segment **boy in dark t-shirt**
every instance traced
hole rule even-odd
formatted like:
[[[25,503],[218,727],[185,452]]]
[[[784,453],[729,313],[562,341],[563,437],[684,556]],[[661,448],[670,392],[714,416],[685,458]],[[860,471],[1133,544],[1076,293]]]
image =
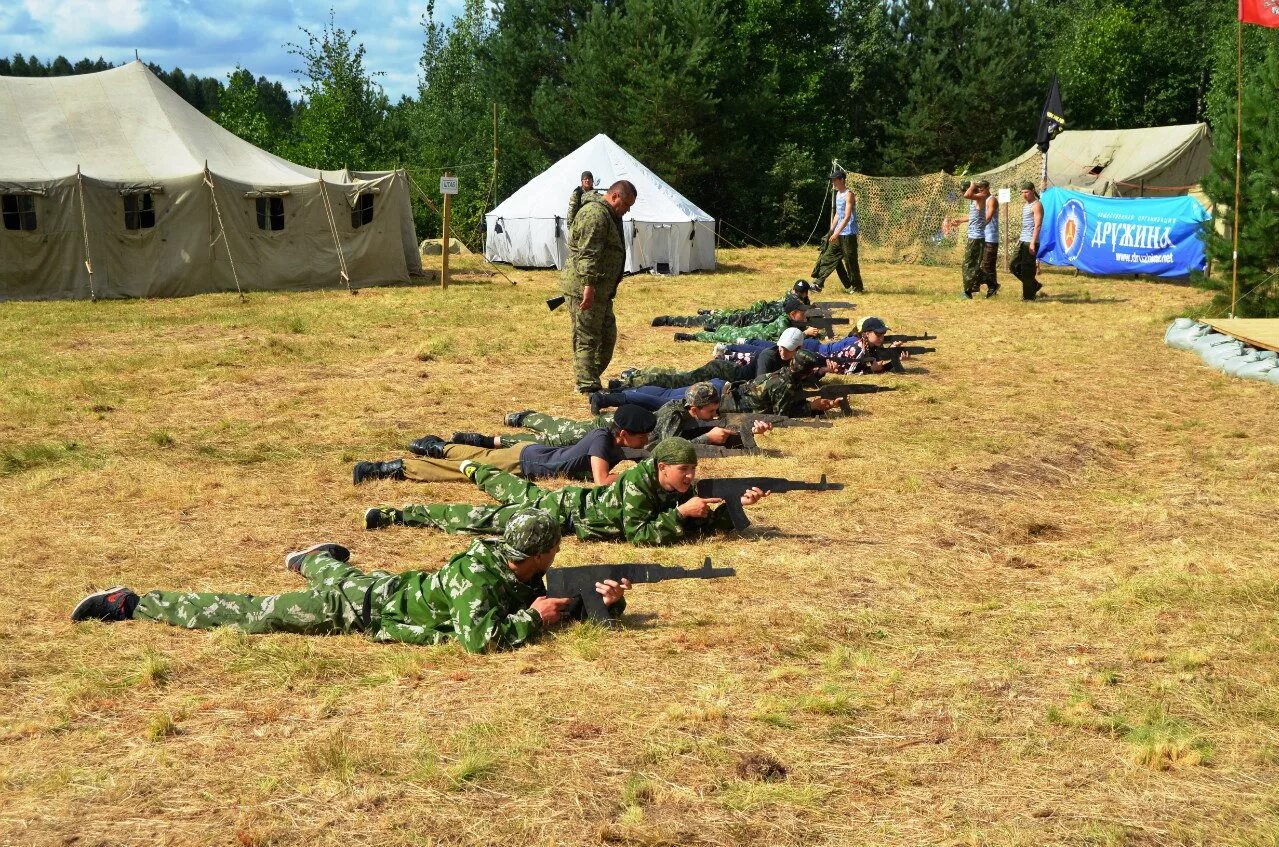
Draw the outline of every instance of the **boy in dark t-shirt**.
[[[356,485],[368,479],[391,479],[430,482],[455,482],[468,480],[458,469],[460,462],[470,459],[528,479],[538,479],[561,476],[602,485],[613,482],[617,476],[611,469],[623,460],[622,448],[639,449],[645,447],[656,424],[655,414],[637,406],[622,406],[614,416],[612,426],[592,430],[576,443],[562,447],[552,447],[531,442],[495,449],[446,442],[429,437],[415,441],[425,449],[426,458],[411,457],[385,462],[358,462],[354,468],[353,479]]]

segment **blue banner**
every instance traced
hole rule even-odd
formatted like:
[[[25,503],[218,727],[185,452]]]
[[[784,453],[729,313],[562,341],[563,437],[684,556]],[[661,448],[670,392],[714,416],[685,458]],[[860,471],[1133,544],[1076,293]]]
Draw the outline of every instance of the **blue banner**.
[[[1210,216],[1201,204],[1189,196],[1165,198],[1131,198],[1101,197],[1060,188],[1051,188],[1044,192],[1042,199],[1044,213],[1038,257],[1041,262],[1056,265],[1069,265],[1092,274],[1143,274],[1165,277],[1182,277],[1205,267],[1204,247],[1200,237],[1202,225]]]

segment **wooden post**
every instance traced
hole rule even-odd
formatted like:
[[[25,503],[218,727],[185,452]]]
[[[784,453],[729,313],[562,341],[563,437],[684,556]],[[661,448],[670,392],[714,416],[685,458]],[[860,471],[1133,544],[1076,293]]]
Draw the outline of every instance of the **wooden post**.
[[[449,281],[450,233],[452,194],[446,193],[443,197],[443,203],[442,260],[441,281],[443,289],[447,289]],[[452,176],[450,171],[444,171],[444,177]]]

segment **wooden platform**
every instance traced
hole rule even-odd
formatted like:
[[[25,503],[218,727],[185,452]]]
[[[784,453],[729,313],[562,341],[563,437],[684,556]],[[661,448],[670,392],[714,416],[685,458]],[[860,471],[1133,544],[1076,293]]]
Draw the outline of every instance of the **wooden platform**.
[[[1279,319],[1218,319],[1205,321],[1216,331],[1236,338],[1254,347],[1279,352]]]

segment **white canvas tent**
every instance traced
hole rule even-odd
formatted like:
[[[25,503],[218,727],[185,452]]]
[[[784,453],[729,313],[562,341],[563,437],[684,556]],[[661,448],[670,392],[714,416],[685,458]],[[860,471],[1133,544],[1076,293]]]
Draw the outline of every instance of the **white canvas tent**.
[[[313,171],[267,153],[223,129],[173,93],[139,61],[99,73],[57,78],[0,78],[0,299],[179,296],[212,291],[297,289],[402,282],[421,270],[404,172]]]
[[[1168,196],[1187,193],[1208,173],[1211,148],[1210,134],[1206,124],[1183,125],[1115,130],[1071,130],[1060,133],[1051,143],[1048,155],[1048,184],[1105,196]],[[1002,172],[1039,157],[1038,147],[1032,147],[1020,157],[993,170]]]
[[[715,268],[715,221],[604,134],[599,134],[528,182],[485,216],[487,239],[484,253],[489,260],[524,267],[563,267],[567,254],[567,228],[564,220],[571,191],[579,184],[582,171],[591,171],[597,187],[604,188],[619,179],[629,180],[638,188],[638,201],[623,220],[627,252],[626,271],[665,265],[672,274]]]

